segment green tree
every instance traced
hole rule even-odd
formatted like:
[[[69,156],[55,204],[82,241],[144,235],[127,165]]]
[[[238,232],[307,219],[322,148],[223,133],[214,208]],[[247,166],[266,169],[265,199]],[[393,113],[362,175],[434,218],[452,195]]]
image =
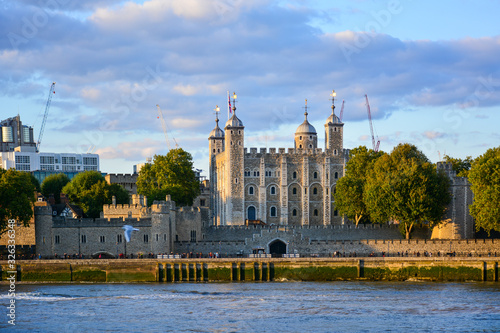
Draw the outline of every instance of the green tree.
[[[362,219],[365,221],[367,220],[367,210],[364,199],[364,187],[366,183],[367,174],[373,172],[373,165],[378,158],[384,154],[383,152],[376,152],[372,150],[368,150],[364,145],[350,150],[350,158],[346,166],[345,174],[337,183],[334,198],[335,206],[339,213],[345,215],[350,219],[355,221],[356,227]]]
[[[471,183],[471,188],[474,195],[473,204],[469,207],[471,216],[475,219],[477,232],[482,228],[490,234],[492,230],[500,231],[500,147],[496,148],[492,148],[475,160],[469,172],[469,180]]]
[[[31,174],[25,172],[17,171],[13,169],[5,170],[0,168],[0,234],[6,231],[8,227],[8,220],[15,219],[17,223],[21,223],[25,226],[28,226],[30,220],[33,215],[33,204],[35,200],[35,193],[36,187],[31,178]]]
[[[81,207],[85,215],[89,217],[95,218],[99,217],[104,205],[112,203],[112,196],[115,195],[117,199],[117,204],[125,204],[129,202],[128,195],[125,189],[119,185],[115,184],[115,186],[107,184],[104,177],[98,171],[86,171],[76,175],[72,180],[72,181],[63,187],[62,192],[68,196],[69,201]]]
[[[179,206],[188,205],[192,205],[193,201],[200,192],[199,182],[193,170],[192,155],[180,148],[170,150],[166,155],[155,155],[152,164],[145,165],[139,173],[137,181],[137,189],[138,193],[146,196],[149,204],[156,200],[165,200],[166,195],[171,195],[171,197]]]
[[[403,235],[409,240],[413,227],[428,223],[431,228],[440,223],[450,200],[449,185],[449,180],[443,172],[437,172],[435,165],[431,163],[425,155],[414,146],[409,144],[399,144],[390,154],[380,157],[375,163],[373,172],[368,175],[365,190],[365,202],[372,221],[382,223],[393,220],[398,222]]]
[[[55,200],[56,204],[60,203],[60,194],[63,187],[70,182],[69,177],[63,173],[55,174],[46,177],[42,183],[41,188],[41,192],[47,199],[51,195],[53,195]]]
[[[459,177],[468,177],[468,173],[474,160],[473,160],[471,156],[468,156],[464,159],[457,158],[453,158],[447,155],[444,155],[444,161],[451,163],[453,169]]]

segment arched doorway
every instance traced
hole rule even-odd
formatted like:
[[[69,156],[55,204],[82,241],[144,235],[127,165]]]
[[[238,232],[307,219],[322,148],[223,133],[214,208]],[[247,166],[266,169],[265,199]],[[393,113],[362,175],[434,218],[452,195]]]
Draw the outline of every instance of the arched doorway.
[[[249,208],[248,206],[247,215],[247,219],[250,220],[256,220],[256,211],[255,207],[251,206]]]
[[[282,254],[286,254],[287,252],[287,247],[286,243],[281,240],[277,239],[276,239],[269,244],[269,253],[274,257],[281,257]]]

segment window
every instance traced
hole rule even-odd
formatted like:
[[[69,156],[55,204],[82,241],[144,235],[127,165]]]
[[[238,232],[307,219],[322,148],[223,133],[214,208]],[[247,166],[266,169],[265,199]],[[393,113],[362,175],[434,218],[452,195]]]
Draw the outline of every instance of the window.
[[[83,164],[86,165],[97,165],[97,157],[83,157]],[[57,164],[57,161],[56,162]]]
[[[217,152],[216,151],[216,149],[213,149],[213,153]]]
[[[313,148],[311,144],[310,143],[309,147],[311,150]]]
[[[167,241],[167,234],[164,234],[164,241]]]
[[[122,243],[123,239],[123,235],[122,234],[118,234],[117,237],[117,243]]]
[[[307,194],[307,188],[303,189],[305,190],[304,194]]]
[[[312,134],[310,137],[310,140],[312,140]]]
[[[238,182],[238,178],[235,179],[235,184],[239,183]]]
[[[276,217],[277,215],[277,211],[276,207],[271,207],[270,210],[270,216],[272,217]]]
[[[303,144],[299,145],[299,149],[302,149],[302,145]]]
[[[313,173],[313,178],[316,179],[318,178],[318,173],[316,172]]]
[[[297,216],[297,210],[295,209],[293,209],[292,214],[292,216]]]
[[[334,132],[337,132],[337,127],[334,127]]]
[[[40,164],[54,164],[54,157],[52,156],[40,156]]]
[[[59,244],[60,242],[60,236],[59,235],[55,235],[55,244]]]
[[[293,172],[293,179],[296,179],[297,177],[297,173],[295,172]]]
[[[99,237],[100,243],[105,243],[105,236],[101,236]]]
[[[338,211],[336,210],[334,210],[334,216],[338,216]]]
[[[20,163],[29,164],[30,162],[30,157],[28,156],[16,155],[15,158],[15,163]]]
[[[299,136],[299,140],[302,140],[302,136]]]
[[[270,191],[271,195],[275,195],[276,193],[276,187],[275,186],[271,186]]]
[[[81,235],[81,243],[86,243],[87,240],[86,235]]]
[[[159,240],[159,234],[154,235],[156,236],[156,242],[160,241]]]
[[[200,199],[200,206],[205,206],[205,199]]]
[[[190,241],[192,242],[196,242],[196,230],[191,230],[190,235]]]
[[[314,216],[318,216],[318,211],[316,208],[313,213]]]
[[[334,152],[334,155],[337,155],[337,150],[335,148]]]
[[[316,186],[314,189],[313,187],[313,194],[315,195],[319,194],[318,193]]]
[[[218,148],[217,151],[217,153],[220,153],[220,148]]]
[[[148,243],[149,242],[149,238],[147,234],[146,233],[143,237],[144,243]]]
[[[249,192],[248,190],[249,195],[254,195],[254,188],[255,187],[251,186],[249,188]]]
[[[337,179],[338,179],[338,172],[335,172],[334,174],[334,178]]]
[[[295,186],[292,190],[292,194],[296,195],[297,193],[297,189]]]
[[[329,192],[328,188],[327,187],[326,192],[327,196]]]

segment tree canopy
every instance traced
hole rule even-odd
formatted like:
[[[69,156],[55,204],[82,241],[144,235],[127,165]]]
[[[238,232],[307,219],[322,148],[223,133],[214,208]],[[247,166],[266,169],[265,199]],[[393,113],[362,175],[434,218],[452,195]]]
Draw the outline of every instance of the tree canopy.
[[[368,175],[365,187],[365,203],[372,221],[382,223],[393,220],[398,222],[402,233],[408,240],[414,226],[421,225],[426,222],[432,227],[440,223],[450,200],[449,185],[449,180],[443,172],[437,172],[435,167],[422,152],[413,145],[407,144],[399,144],[390,154],[381,156],[375,163],[373,172]]]
[[[33,181],[30,173],[19,171],[12,169],[8,170],[0,169],[0,234],[6,231],[8,226],[8,220],[15,219],[17,223],[21,223],[25,226],[28,226],[30,220],[33,215],[33,205],[35,198],[36,185]]]
[[[166,195],[171,195],[171,197],[179,206],[187,206],[192,205],[193,201],[200,193],[200,187],[199,182],[193,170],[192,156],[181,148],[172,149],[165,155],[155,155],[152,164],[147,164],[140,170],[137,181],[137,192],[146,196],[149,204],[156,200],[165,200]]]
[[[63,173],[58,173],[60,174],[55,174],[47,176],[42,183],[41,188],[41,192],[47,199],[51,195],[53,195],[55,200],[56,204],[60,203],[60,194],[63,187],[70,182],[69,177]]]
[[[67,184],[62,189],[62,193],[65,193],[68,197],[69,201],[81,207],[86,217],[98,218],[103,207],[103,205],[112,203],[112,196],[115,196],[117,204],[125,204],[129,203],[129,199],[128,192],[121,186],[117,184],[110,185],[106,182],[104,177],[98,171],[84,171],[86,172],[79,173]]]
[[[471,216],[475,219],[476,229],[478,231],[482,228],[489,233],[493,230],[500,231],[500,147],[488,149],[484,155],[482,155],[475,160],[469,172],[469,180],[471,184],[471,189],[474,195],[474,199],[473,204],[469,206]]]
[[[471,156],[468,156],[464,159],[457,158],[453,158],[447,155],[444,155],[444,161],[451,163],[452,165],[453,170],[455,171],[457,176],[462,177],[468,177],[468,173],[474,160],[473,160]]]
[[[364,190],[367,174],[372,173],[374,164],[377,159],[385,153],[381,152],[376,152],[372,150],[368,150],[364,145],[350,150],[350,158],[346,166],[345,174],[337,183],[334,198],[335,206],[339,213],[345,215],[350,219],[355,221],[356,227],[361,220],[367,221],[368,217],[364,197]]]

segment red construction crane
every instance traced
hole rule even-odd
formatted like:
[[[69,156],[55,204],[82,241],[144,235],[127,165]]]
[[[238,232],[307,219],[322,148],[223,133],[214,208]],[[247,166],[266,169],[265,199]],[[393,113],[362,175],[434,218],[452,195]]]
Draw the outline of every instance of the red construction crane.
[[[46,122],[51,102],[52,96],[55,92],[55,83],[54,81],[51,85],[47,102],[42,122],[38,140],[37,143],[36,150],[39,151],[40,146],[43,135],[44,129]]]
[[[373,150],[378,153],[380,142],[377,135],[377,141],[375,141],[375,139],[373,127],[371,114],[370,107],[367,95],[365,94],[367,110],[368,114],[369,123],[371,132],[371,135]]]

